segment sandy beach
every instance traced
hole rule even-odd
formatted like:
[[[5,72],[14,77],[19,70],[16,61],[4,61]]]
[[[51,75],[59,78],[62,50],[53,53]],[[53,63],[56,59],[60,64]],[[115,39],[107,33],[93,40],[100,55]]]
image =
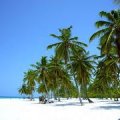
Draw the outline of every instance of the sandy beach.
[[[60,101],[62,102],[56,102],[49,104],[37,104],[39,103],[37,99],[36,99],[33,101],[31,101],[23,99],[0,99],[0,120],[119,120],[120,118],[120,102],[116,102],[109,100],[94,100],[94,103],[88,104],[90,103],[85,102],[83,107],[80,105],[77,99],[63,100]]]

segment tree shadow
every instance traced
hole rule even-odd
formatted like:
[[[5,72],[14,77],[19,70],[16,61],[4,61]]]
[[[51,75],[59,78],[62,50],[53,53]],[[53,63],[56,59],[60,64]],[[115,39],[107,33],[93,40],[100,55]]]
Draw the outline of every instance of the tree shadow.
[[[63,103],[53,105],[55,106],[65,106],[63,107],[68,106],[81,106],[80,102],[70,102],[68,103]]]
[[[120,110],[120,106],[112,105],[113,106],[108,105],[110,106],[99,106],[93,109],[102,109],[109,110],[116,109]]]
[[[109,102],[109,100],[99,100],[99,102]]]
[[[37,102],[35,103],[31,103],[33,104],[37,104],[41,105],[41,103]]]
[[[114,105],[119,104],[120,104],[120,102],[110,102],[106,104],[116,104]]]
[[[120,106],[100,106],[100,108],[108,110],[115,109],[119,109],[120,111]]]

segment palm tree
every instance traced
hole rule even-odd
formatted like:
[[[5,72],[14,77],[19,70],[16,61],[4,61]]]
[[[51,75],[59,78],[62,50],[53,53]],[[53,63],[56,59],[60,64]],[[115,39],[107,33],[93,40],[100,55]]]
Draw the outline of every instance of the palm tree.
[[[35,89],[35,84],[36,74],[34,70],[29,70],[26,72],[24,72],[24,82],[27,86],[27,88],[29,92],[31,95],[31,101],[33,98],[33,92]]]
[[[47,94],[48,102],[49,100],[49,92],[47,84],[48,84],[49,80],[48,66],[47,57],[46,56],[42,56],[41,61],[36,63],[37,64],[33,64],[30,66],[34,67],[37,74],[37,82],[40,84],[42,83],[43,84],[45,89],[45,93]],[[41,85],[38,86],[40,87]],[[38,90],[39,89],[41,88],[38,88]]]
[[[112,95],[115,99],[116,97],[118,101],[119,89],[120,85],[120,81],[119,76],[120,78],[119,74],[120,68],[119,67],[120,59],[113,55],[110,55],[106,57],[105,66],[106,64],[107,71],[106,69],[107,74],[111,77],[110,81],[111,79],[110,83],[110,87]]]
[[[46,48],[50,49],[54,47],[55,47],[55,55],[58,59],[63,60],[64,60],[65,64],[67,65],[68,62],[70,62],[70,55],[74,53],[75,51],[76,53],[76,47],[78,50],[78,47],[81,51],[85,51],[83,47],[87,46],[87,45],[83,43],[78,41],[78,37],[72,37],[71,31],[72,27],[71,25],[69,28],[59,29],[60,35],[51,34],[52,37],[57,38],[60,42],[47,46],[49,47]],[[82,102],[80,96],[79,90],[78,89],[80,103],[82,104]],[[76,85],[77,85],[76,79],[75,81]]]
[[[73,52],[71,53],[75,52],[76,47],[80,49],[82,50],[80,51],[84,51],[83,46],[87,46],[87,45],[83,43],[78,41],[78,37],[72,37],[71,32],[72,26],[68,27],[70,28],[59,29],[60,35],[58,36],[54,34],[51,34],[51,36],[59,40],[60,42],[47,46],[49,47],[46,48],[50,49],[54,47],[55,47],[55,53],[57,58],[61,60],[64,60],[65,62],[66,65],[68,61],[69,61],[71,52]]]
[[[63,65],[64,65],[62,61],[55,57],[53,57],[50,59],[49,68],[48,66],[49,70],[49,71],[51,78],[50,76],[51,80],[51,83],[50,81],[51,85],[52,87],[53,85],[54,96],[57,90],[57,94],[59,98],[60,94],[60,92],[59,92],[61,88],[67,89],[65,88],[69,87],[67,85],[66,87],[64,86],[69,84],[65,84],[65,81],[69,81],[70,79],[69,75],[68,75],[66,70],[65,69]],[[58,100],[60,101],[60,97]]]
[[[101,91],[103,91],[104,94],[114,94],[113,91],[118,91],[119,83],[119,72],[120,66],[119,68],[120,58],[120,10],[113,10],[110,12],[103,12],[105,11],[100,12],[100,16],[106,18],[105,20],[97,21],[96,24],[96,28],[102,28],[91,36],[90,41],[91,41],[97,37],[101,38],[100,39],[99,47],[101,51],[101,56],[104,58],[99,62],[98,67],[97,74],[94,86],[95,88],[95,85],[99,87],[97,87],[98,92]]]
[[[93,72],[94,68],[93,64],[96,63],[92,60],[93,58],[93,56],[89,56],[89,53],[84,54],[80,54],[82,53],[78,51],[78,54],[74,54],[71,58],[72,62],[71,61],[73,70],[72,73],[73,71],[75,75],[75,79],[76,78],[78,82],[81,87],[82,95],[85,99],[86,97],[91,104],[92,101],[88,98],[87,91],[87,86],[89,85],[91,77],[91,75]]]
[[[98,37],[100,38],[100,42],[99,44],[101,48],[101,53],[104,54],[108,54],[111,50],[115,48],[117,52],[118,57],[120,58],[120,10],[112,10],[111,12],[107,12],[103,11],[100,12],[100,16],[106,18],[103,20],[97,21],[95,24],[97,28],[102,28],[96,32],[91,36],[90,41],[91,41],[96,38]],[[114,54],[116,54],[115,52]]]
[[[27,95],[28,94],[27,89],[27,87],[25,83],[23,84],[22,85],[18,90],[18,92],[22,95],[23,94]]]
[[[23,94],[27,95],[30,99],[31,101],[33,99],[33,95],[32,97],[33,90],[31,90],[31,86],[24,83],[22,85],[18,90],[18,92],[22,95]]]
[[[117,96],[120,84],[119,79],[119,68],[117,62],[118,64],[118,58],[115,57],[117,56],[109,55],[105,56],[107,55],[105,55],[99,62],[97,67],[96,76],[96,77],[93,83],[90,88],[90,89],[94,90],[92,92],[98,95],[97,98],[98,96],[101,97],[105,97],[107,98],[109,97],[113,98],[111,97]]]
[[[63,61],[62,63],[60,59],[59,61],[56,57],[50,57],[52,58],[48,61],[50,62],[49,65],[49,70],[51,82],[50,83],[51,85],[49,86],[52,86],[52,90],[54,94],[54,98],[57,99],[56,97],[58,96],[58,101],[60,101],[59,88],[60,85],[59,80],[61,76],[64,76],[63,71]]]

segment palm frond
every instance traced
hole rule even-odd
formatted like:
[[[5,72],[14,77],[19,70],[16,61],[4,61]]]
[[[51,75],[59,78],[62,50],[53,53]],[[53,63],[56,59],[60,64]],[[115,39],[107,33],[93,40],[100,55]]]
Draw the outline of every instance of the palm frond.
[[[78,40],[78,37],[74,37],[69,39],[70,41],[77,40]]]
[[[107,21],[97,21],[95,24],[97,28],[104,27],[110,27],[108,26],[112,25],[112,23]]]
[[[50,34],[50,36],[51,36],[58,39],[61,37],[54,34]]]
[[[110,28],[105,28],[103,29],[98,31],[93,34],[90,38],[90,42],[94,39],[101,36],[101,35],[105,34],[105,31],[106,33],[109,29]]]
[[[57,43],[47,46],[47,49],[50,49],[57,46],[61,44],[61,42]]]
[[[105,46],[106,42],[106,40],[107,40],[110,33],[110,31],[108,31],[102,36],[101,36],[99,45],[102,46],[100,49]]]
[[[114,21],[114,18],[111,13],[105,12],[106,11],[102,11],[98,14],[102,17],[104,17],[108,20],[112,22]]]
[[[108,37],[106,43],[106,47],[108,43],[111,39],[112,37],[112,36],[115,31],[115,29],[112,29]]]

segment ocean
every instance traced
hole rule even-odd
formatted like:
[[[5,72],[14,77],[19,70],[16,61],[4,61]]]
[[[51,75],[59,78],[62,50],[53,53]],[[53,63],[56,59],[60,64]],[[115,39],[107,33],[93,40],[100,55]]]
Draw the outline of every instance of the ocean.
[[[25,98],[21,96],[0,96],[0,99],[4,99],[13,98]]]
[[[26,96],[0,96],[0,99],[25,99],[29,97]],[[35,96],[34,98],[39,98]]]

